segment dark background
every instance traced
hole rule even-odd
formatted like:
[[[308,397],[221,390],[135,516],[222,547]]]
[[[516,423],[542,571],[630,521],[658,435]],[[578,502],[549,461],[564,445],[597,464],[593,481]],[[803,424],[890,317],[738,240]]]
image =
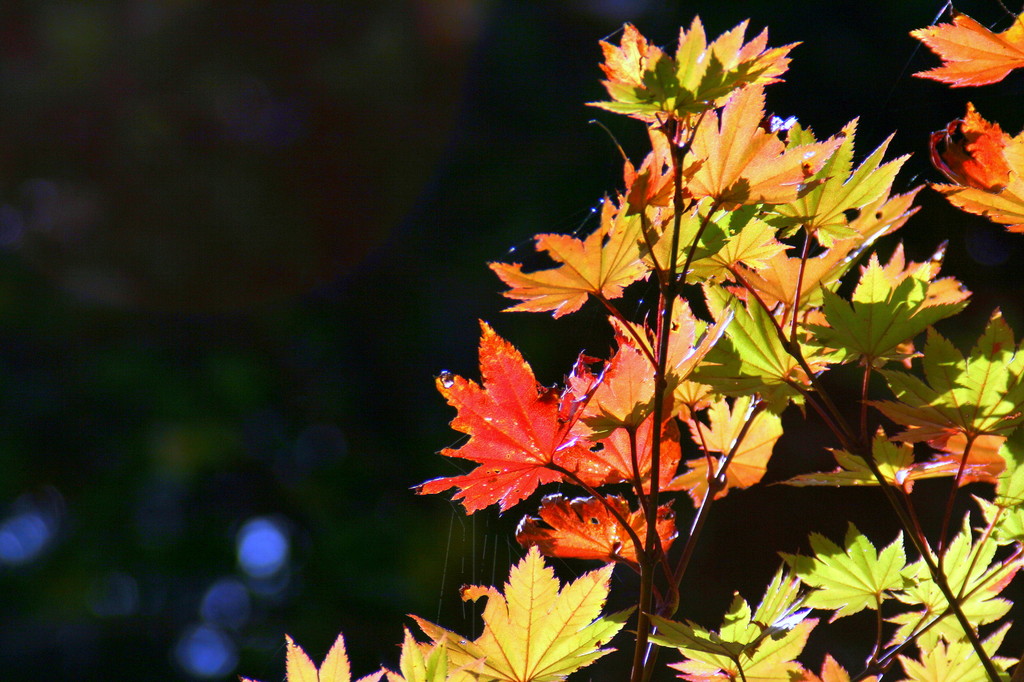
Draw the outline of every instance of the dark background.
[[[396,662],[406,613],[416,613],[469,635],[479,625],[457,594],[459,584],[502,581],[521,552],[512,539],[515,522],[532,507],[466,516],[442,497],[416,498],[410,486],[460,469],[432,453],[458,442],[432,377],[444,369],[475,377],[478,318],[486,319],[524,351],[543,382],[559,381],[581,347],[606,356],[609,346],[601,311],[591,307],[568,319],[498,313],[506,303],[486,261],[515,259],[539,267],[529,239],[538,232],[592,230],[591,208],[621,184],[621,162],[612,140],[591,119],[603,121],[636,159],[642,151],[643,125],[583,106],[601,97],[598,41],[632,20],[654,41],[669,45],[699,11],[712,38],[750,17],[751,35],[768,25],[771,46],[801,41],[785,83],[769,89],[768,107],[828,136],[859,114],[862,156],[895,130],[892,154],[913,152],[895,190],[940,179],[927,162],[927,134],[962,114],[968,99],[1013,134],[1021,128],[1021,74],[982,90],[956,91],[908,75],[936,64],[906,33],[934,22],[942,4],[931,1],[663,3],[652,0],[285,2],[182,0],[46,1],[0,4],[0,677],[10,681],[227,679],[239,673],[268,682],[283,679],[283,632],[289,632],[319,661],[339,630],[345,633],[357,676]],[[730,495],[715,510],[687,584],[682,613],[716,627],[734,589],[757,601],[782,551],[801,551],[812,529],[838,539],[851,517],[881,545],[897,532],[877,491],[823,491],[766,487]],[[997,305],[1020,331],[1020,237],[955,211],[926,189],[921,212],[901,232],[911,258],[924,259],[948,239],[947,269],[976,292],[971,308],[943,331],[965,345]],[[822,427],[793,410],[768,478],[830,466]],[[817,668],[825,644],[851,669],[867,654],[860,641],[871,619],[853,617],[812,638],[810,661]],[[958,8],[1001,30],[1009,21],[995,2],[963,2]],[[557,561],[564,579],[593,566]],[[606,680],[626,662],[622,654],[611,668],[582,674]],[[617,571],[619,597],[627,600],[634,581]],[[921,483],[922,496],[940,496],[944,485]]]

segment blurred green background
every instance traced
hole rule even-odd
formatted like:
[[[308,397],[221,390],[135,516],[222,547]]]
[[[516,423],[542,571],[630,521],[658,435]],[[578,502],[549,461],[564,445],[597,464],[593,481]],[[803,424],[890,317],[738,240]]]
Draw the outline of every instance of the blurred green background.
[[[458,601],[458,585],[502,580],[520,551],[511,538],[515,523],[530,507],[468,518],[442,497],[416,498],[410,487],[459,470],[432,453],[457,443],[451,414],[432,386],[442,369],[474,377],[478,318],[488,320],[523,351],[547,384],[559,380],[581,347],[604,356],[610,347],[601,311],[588,307],[573,319],[502,315],[501,288],[484,263],[504,259],[540,266],[529,239],[538,232],[593,229],[592,207],[621,183],[621,159],[601,120],[634,156],[642,152],[643,126],[584,106],[601,97],[598,43],[628,21],[668,45],[699,12],[713,37],[749,17],[751,32],[769,26],[771,45],[801,41],[786,82],[769,90],[769,107],[827,136],[860,115],[859,149],[864,154],[896,130],[892,154],[915,152],[897,183],[897,191],[940,178],[927,162],[927,134],[962,114],[967,98],[1013,134],[1023,125],[1021,75],[980,91],[953,91],[908,75],[935,63],[906,32],[935,21],[938,1],[667,3],[654,0],[380,0],[372,3],[232,0],[8,1],[0,5],[0,679],[18,681],[283,679],[283,632],[290,632],[318,660],[343,629],[357,675],[396,664],[404,614],[412,612],[472,635],[476,615]],[[757,599],[783,550],[800,551],[811,529],[837,537],[862,503],[878,511],[857,523],[887,544],[896,530],[872,492],[767,488],[733,494],[716,509],[692,574],[683,614],[716,626],[733,590]],[[922,193],[923,209],[902,232],[911,258],[924,259],[945,239],[948,270],[977,292],[970,310],[945,331],[960,341],[974,336],[997,305],[1023,331],[1018,264],[1022,240]],[[815,421],[794,414],[768,477],[777,479],[830,462],[822,446],[833,445]],[[848,666],[857,666],[856,618],[836,625],[846,645],[832,651]],[[995,1],[957,4],[980,21],[1008,23]],[[615,667],[586,671],[590,679],[612,679]],[[589,567],[558,562],[563,578]],[[616,574],[622,592],[631,589],[629,576]]]

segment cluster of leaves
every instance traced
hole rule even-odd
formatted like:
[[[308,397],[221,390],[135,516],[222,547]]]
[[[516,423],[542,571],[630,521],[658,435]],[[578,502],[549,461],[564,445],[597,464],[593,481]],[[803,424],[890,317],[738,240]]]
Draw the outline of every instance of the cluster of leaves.
[[[488,599],[483,614],[484,630],[476,640],[471,641],[421,618],[414,619],[433,642],[419,643],[406,629],[398,671],[382,670],[363,678],[357,682],[377,682],[386,675],[388,682],[554,682],[614,650],[602,647],[622,628],[630,611],[599,617],[608,595],[612,565],[587,573],[562,589],[552,570],[545,565],[538,551],[534,548],[511,572],[503,593],[491,587],[469,586],[463,588],[463,600]],[[351,675],[343,639],[340,635],[319,669],[291,639],[287,638],[286,670],[288,682],[351,682]]]
[[[530,552],[513,571],[503,594],[492,588],[465,587],[463,598],[487,597],[484,634],[472,642],[417,617],[429,645],[405,636],[400,673],[386,672],[390,681],[557,680],[610,651],[601,647],[632,617],[629,612],[600,617],[614,563],[639,573],[632,681],[649,680],[659,646],[678,649],[684,660],[672,665],[684,680],[804,679],[827,682],[879,679],[900,664],[907,680],[999,680],[1016,661],[997,655],[1011,604],[999,596],[1024,561],[1024,355],[998,310],[966,355],[932,327],[965,308],[970,293],[956,279],[939,276],[944,248],[924,263],[908,261],[899,245],[885,263],[870,250],[878,239],[899,230],[913,213],[916,192],[892,194],[903,157],[884,161],[888,140],[855,165],[856,120],[824,140],[799,124],[785,125],[765,113],[765,88],[785,73],[793,45],[769,49],[765,32],[746,43],[744,23],[711,42],[696,18],[670,54],[627,25],[618,44],[602,43],[608,100],[593,106],[640,120],[648,129],[652,149],[639,165],[625,160],[622,189],[605,199],[598,227],[587,237],[539,234],[535,243],[554,266],[527,272],[520,263],[491,263],[516,311],[572,315],[591,300],[607,311],[615,346],[604,359],[581,354],[561,386],[542,386],[518,350],[481,322],[481,383],[443,372],[437,388],[458,413],[451,426],[469,438],[441,454],[475,463],[469,473],[425,482],[418,492],[435,494],[453,488],[468,514],[496,505],[504,512],[552,483],[581,496],[549,495],[521,523],[516,537]],[[842,545],[812,533],[809,556],[788,555],[755,610],[737,594],[717,631],[676,617],[683,577],[714,500],[761,482],[782,432],[781,413],[794,404],[829,427],[836,439],[836,470],[798,475],[785,483],[796,486],[868,486],[885,499],[904,531],[881,551],[851,523]],[[956,184],[935,186],[956,205],[1024,230],[1023,135],[1011,139],[968,107],[968,114],[931,138],[935,165]],[[913,32],[944,59],[944,66],[919,75],[959,86],[993,82],[1024,62],[1024,15],[1000,35],[959,14],[951,23]],[[829,655],[816,676],[798,660],[819,611],[835,620],[867,609],[877,612],[875,641],[855,679]],[[917,479],[951,478],[941,532],[934,538],[924,534],[912,490]],[[838,408],[821,376],[844,365],[862,373],[856,414]],[[320,671],[289,641],[289,680],[349,680],[347,664],[325,662]],[[957,532],[951,519],[959,489],[972,481],[994,486],[992,498],[978,497],[980,528],[966,518]],[[561,591],[539,554],[606,563]],[[615,303],[633,285],[658,294],[640,319],[629,319]],[[678,496],[694,503],[685,528],[678,520]],[[868,390],[876,376],[892,395],[877,397]]]

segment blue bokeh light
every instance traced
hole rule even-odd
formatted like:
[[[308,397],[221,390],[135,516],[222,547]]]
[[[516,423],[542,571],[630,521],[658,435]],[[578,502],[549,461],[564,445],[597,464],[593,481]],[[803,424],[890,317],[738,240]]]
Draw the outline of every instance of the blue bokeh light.
[[[273,576],[286,566],[290,552],[290,542],[287,531],[281,524],[267,517],[257,517],[246,522],[238,532],[237,541],[237,556],[239,565],[246,574],[257,579],[264,579]]]
[[[212,584],[207,590],[203,597],[200,608],[200,614],[204,621],[233,629],[239,629],[247,622],[251,612],[251,605],[249,591],[237,578],[224,578]]]
[[[175,648],[175,657],[179,664],[188,674],[202,678],[216,678],[225,676],[234,671],[238,661],[238,653],[236,644],[221,629],[208,625],[192,626],[182,634]]]

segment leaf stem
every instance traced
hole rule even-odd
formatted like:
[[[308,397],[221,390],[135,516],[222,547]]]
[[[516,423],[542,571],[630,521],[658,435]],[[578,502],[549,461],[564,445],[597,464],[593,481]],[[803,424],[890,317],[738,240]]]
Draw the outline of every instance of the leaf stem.
[[[649,341],[643,339],[630,320],[624,316],[621,312],[602,295],[596,293],[597,300],[609,311],[612,316],[620,322],[636,342],[639,348],[653,365],[656,366],[657,362],[651,350]]]
[[[809,232],[806,232],[800,262],[792,307],[791,333],[790,338],[792,343],[797,343],[797,326],[799,310],[799,303],[802,292],[802,286],[809,252],[811,236]]]
[[[941,529],[937,549],[940,567],[942,566],[948,546],[947,537],[955,500],[969,456],[971,448],[978,434],[972,433],[966,434],[966,441],[963,454],[956,474],[947,497],[943,515]]]

